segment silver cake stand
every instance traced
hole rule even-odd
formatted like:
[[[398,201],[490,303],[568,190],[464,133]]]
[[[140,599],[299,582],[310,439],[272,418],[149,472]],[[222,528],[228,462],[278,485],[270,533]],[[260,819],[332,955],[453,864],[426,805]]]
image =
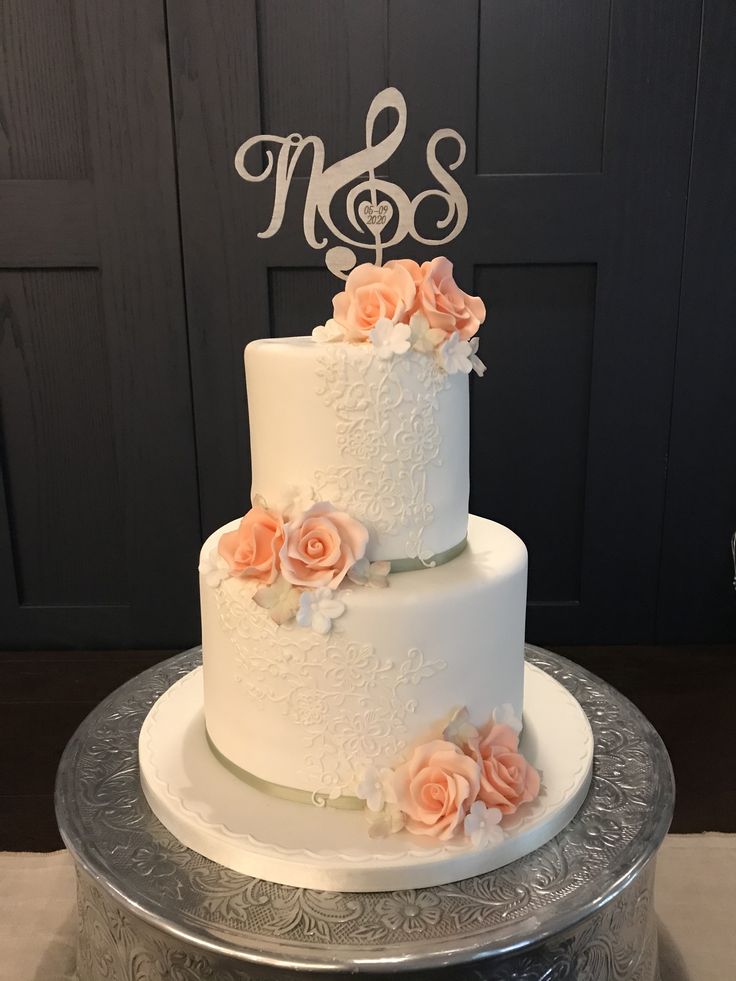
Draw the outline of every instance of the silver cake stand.
[[[65,751],[57,776],[56,805],[60,831],[78,869],[78,981],[249,981],[292,978],[299,971],[322,977],[413,972],[419,981],[438,978],[501,981],[659,981],[653,894],[655,856],[672,819],[674,785],[670,762],[660,737],[637,709],[614,689],[573,663],[540,648],[527,646],[526,657],[555,678],[578,698],[592,725],[596,745],[592,789],[577,816],[560,835],[533,853],[495,872],[441,887],[388,893],[328,893],[276,885],[229,871],[182,846],[152,815],[138,783],[137,733],[152,704],[172,684],[201,661],[201,648],[192,649],[148,670],[113,693],[82,724]]]

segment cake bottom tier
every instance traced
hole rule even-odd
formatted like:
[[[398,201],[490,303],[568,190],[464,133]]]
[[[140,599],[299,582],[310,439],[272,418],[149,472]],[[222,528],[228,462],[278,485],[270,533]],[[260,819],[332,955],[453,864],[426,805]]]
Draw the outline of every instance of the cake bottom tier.
[[[473,724],[483,724],[495,709],[508,704],[521,717],[523,702],[524,644],[527,562],[525,545],[513,532],[494,522],[470,515],[467,547],[460,556],[437,568],[391,574],[388,588],[350,586],[337,591],[346,608],[326,636],[292,622],[278,626],[252,598],[259,583],[234,577],[212,587],[201,579],[205,719],[211,745],[223,761],[232,765],[245,777],[280,795],[321,802],[323,798],[348,806],[367,768],[395,767],[414,744],[438,737],[454,712],[465,707]],[[235,520],[212,534],[203,547],[202,556],[209,555],[222,533],[238,527]]]

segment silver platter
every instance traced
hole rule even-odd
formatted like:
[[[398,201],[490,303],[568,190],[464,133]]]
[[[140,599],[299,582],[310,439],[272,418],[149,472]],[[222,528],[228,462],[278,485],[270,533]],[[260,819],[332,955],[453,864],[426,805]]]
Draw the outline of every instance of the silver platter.
[[[330,893],[281,886],[234,873],[183,847],[153,816],[140,789],[137,759],[137,734],[154,700],[201,661],[201,648],[194,648],[148,670],[113,693],[82,724],[66,748],[57,776],[56,805],[60,831],[78,867],[79,981],[151,981],[164,977],[184,981],[249,981],[290,976],[299,970],[339,976],[439,969],[442,977],[482,981],[654,981],[658,978],[655,917],[652,903],[655,854],[670,824],[675,785],[669,760],[660,737],[636,708],[618,692],[577,665],[538,647],[526,646],[527,659],[553,676],[579,700],[593,728],[596,746],[592,787],[579,813],[560,835],[533,853],[504,868],[456,884],[390,893]]]

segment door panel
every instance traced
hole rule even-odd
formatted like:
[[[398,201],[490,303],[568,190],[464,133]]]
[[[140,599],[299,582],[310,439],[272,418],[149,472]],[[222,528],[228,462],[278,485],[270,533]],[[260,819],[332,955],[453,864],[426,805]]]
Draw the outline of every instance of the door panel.
[[[166,646],[193,641],[197,635],[195,572],[199,531],[194,450],[163,7],[159,2],[102,5],[91,0],[7,0],[0,9],[0,432],[2,443],[0,495],[0,642],[4,647],[115,646]]]
[[[659,606],[659,642],[733,642],[736,638],[736,573],[730,540],[736,531],[736,278],[734,271],[736,255],[736,127],[734,123],[734,93],[736,89],[736,9],[724,0],[705,0],[703,32],[685,245],[667,486]]]
[[[365,113],[375,93],[391,83],[407,97],[407,137],[385,170],[412,195],[433,183],[425,164],[426,139],[440,126],[453,126],[467,139],[468,155],[457,175],[469,199],[469,223],[459,238],[443,248],[455,263],[459,283],[484,295],[490,311],[480,350],[490,367],[487,379],[473,384],[472,502],[475,512],[505,521],[526,539],[531,557],[528,633],[537,642],[641,642],[654,640],[666,462],[700,24],[700,0],[650,0],[634,3],[486,0],[400,0],[374,4],[269,0],[268,5],[213,3],[206,17],[195,0],[168,4],[198,445],[204,526],[208,531],[243,510],[250,486],[241,348],[254,337],[306,333],[329,314],[331,296],[339,287],[303,239],[300,205],[306,170],[291,188],[283,229],[271,240],[256,238],[271,216],[273,184],[242,184],[231,161],[242,140],[259,132],[318,134],[324,141],[328,163],[361,146]],[[393,253],[424,259],[437,252],[407,240]],[[419,221],[430,228],[429,211]]]

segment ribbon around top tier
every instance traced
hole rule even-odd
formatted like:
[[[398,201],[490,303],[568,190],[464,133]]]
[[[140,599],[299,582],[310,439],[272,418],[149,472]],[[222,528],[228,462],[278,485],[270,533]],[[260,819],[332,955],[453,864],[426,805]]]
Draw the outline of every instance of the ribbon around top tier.
[[[365,801],[353,796],[340,796],[336,798],[330,798],[324,793],[318,791],[312,792],[265,780],[240,767],[231,761],[218,749],[207,730],[205,729],[208,745],[215,758],[231,773],[255,789],[281,799],[320,807],[325,806],[350,810],[362,810],[365,805]]]
[[[398,573],[433,568],[445,564],[460,555],[465,549],[467,545],[467,535],[462,541],[447,549],[433,555],[426,561],[418,557],[396,559],[390,560],[390,573]]]

